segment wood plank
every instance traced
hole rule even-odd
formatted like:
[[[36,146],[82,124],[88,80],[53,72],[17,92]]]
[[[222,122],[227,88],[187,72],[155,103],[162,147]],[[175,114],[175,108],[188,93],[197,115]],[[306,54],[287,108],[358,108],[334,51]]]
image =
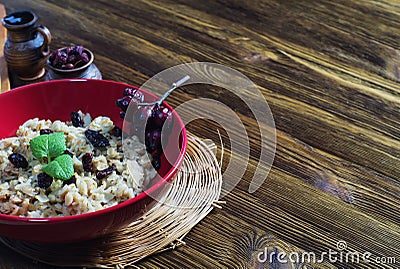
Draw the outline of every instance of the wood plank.
[[[8,75],[8,71],[7,64],[4,57],[4,50],[3,50],[7,36],[7,31],[5,27],[1,26],[0,27],[0,92],[4,92],[10,89],[10,81]],[[0,4],[0,18],[2,18],[6,16],[6,12],[4,4]]]
[[[215,211],[197,226],[185,239],[187,246],[171,252],[165,252],[138,263],[139,268],[259,268],[263,266],[254,262],[254,252],[260,246],[274,245],[286,249],[321,252],[331,248],[335,251],[337,240],[346,240],[350,250],[369,251],[376,256],[398,256],[400,237],[400,168],[399,163],[400,131],[398,123],[400,116],[400,2],[387,0],[319,0],[219,1],[171,0],[156,1],[97,0],[96,5],[76,0],[5,0],[11,11],[31,7],[39,16],[41,23],[49,27],[53,35],[52,49],[73,43],[86,45],[96,53],[95,61],[105,78],[139,85],[147,79],[165,68],[184,62],[207,61],[219,63],[239,70],[257,84],[271,107],[277,127],[277,153],[271,173],[257,192],[250,195],[247,191],[260,148],[256,123],[246,107],[235,97],[215,87],[186,87],[179,89],[170,96],[168,102],[175,106],[185,101],[202,97],[212,98],[234,107],[248,131],[251,148],[251,158],[246,174],[235,190],[227,198],[227,206]],[[41,264],[33,265],[25,260],[13,257],[0,245],[0,257],[4,263],[3,268],[15,267],[52,268]],[[189,127],[193,133],[218,140],[217,126],[209,122],[197,122]],[[352,264],[340,263],[320,265],[311,268],[398,268],[399,264]],[[274,263],[270,268],[295,268]]]

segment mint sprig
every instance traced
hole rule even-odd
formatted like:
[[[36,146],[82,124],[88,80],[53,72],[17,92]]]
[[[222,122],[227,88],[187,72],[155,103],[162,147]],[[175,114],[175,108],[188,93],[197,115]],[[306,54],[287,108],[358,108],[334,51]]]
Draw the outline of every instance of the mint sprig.
[[[42,165],[42,171],[47,174],[55,178],[66,180],[70,179],[74,173],[73,162],[72,157],[64,153],[66,149],[66,140],[63,132],[56,132],[56,133],[41,135],[30,140],[30,147],[32,151],[33,156],[38,159],[42,159],[47,158],[48,164]],[[56,158],[53,160],[51,159]]]
[[[74,174],[73,160],[72,159],[68,154],[63,154],[54,159],[53,161],[48,164],[43,165],[42,170],[45,173],[55,178],[66,180],[70,179]]]
[[[41,159],[45,157],[49,160],[50,158],[54,158],[64,153],[66,149],[66,142],[65,137],[63,132],[58,132],[50,134],[42,135],[37,137],[30,140],[30,145],[34,158]]]

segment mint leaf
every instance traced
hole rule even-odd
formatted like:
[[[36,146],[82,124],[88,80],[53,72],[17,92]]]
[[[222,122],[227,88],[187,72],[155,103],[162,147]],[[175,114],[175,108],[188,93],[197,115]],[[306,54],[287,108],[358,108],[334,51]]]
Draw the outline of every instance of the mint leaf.
[[[40,159],[48,156],[48,135],[41,135],[30,140],[30,147],[35,158]]]
[[[62,154],[63,154],[66,149],[66,140],[63,132],[57,132],[48,135],[48,156],[51,158],[56,157]]]
[[[40,159],[46,156],[48,159],[56,157],[64,153],[66,149],[66,142],[65,137],[63,132],[59,132],[46,135],[41,135],[30,140],[30,146],[33,154],[35,158]]]
[[[55,178],[63,180],[67,180],[71,178],[74,174],[73,160],[72,157],[67,154],[64,154],[59,156],[54,160],[48,164],[43,166],[42,169],[43,172]]]

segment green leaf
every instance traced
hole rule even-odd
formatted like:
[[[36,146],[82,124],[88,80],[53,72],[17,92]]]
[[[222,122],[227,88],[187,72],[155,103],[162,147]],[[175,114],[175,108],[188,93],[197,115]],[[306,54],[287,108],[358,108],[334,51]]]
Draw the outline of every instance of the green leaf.
[[[62,154],[63,154],[66,149],[66,140],[63,132],[57,132],[48,135],[48,156],[52,158],[56,157]]]
[[[72,157],[67,154],[64,154],[59,156],[54,160],[48,164],[43,166],[42,169],[43,172],[55,178],[63,180],[67,180],[71,178],[74,174],[73,160]]]
[[[30,146],[33,154],[35,158],[40,159],[44,157],[53,158],[63,154],[66,149],[66,142],[65,137],[63,132],[58,132],[47,135],[41,135],[30,140]]]
[[[40,159],[48,156],[48,135],[41,135],[30,140],[30,147],[35,158]]]

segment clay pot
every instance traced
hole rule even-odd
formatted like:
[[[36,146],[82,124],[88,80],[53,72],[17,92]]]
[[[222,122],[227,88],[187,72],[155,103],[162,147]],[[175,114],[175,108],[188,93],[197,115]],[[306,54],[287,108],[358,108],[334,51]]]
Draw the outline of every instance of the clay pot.
[[[9,70],[23,80],[34,80],[44,75],[45,72],[44,67],[46,63],[46,59],[50,52],[49,45],[51,41],[51,35],[48,29],[41,25],[36,25],[38,19],[35,13],[27,10],[12,12],[2,19],[2,25],[8,29],[8,36],[4,48],[4,54]]]

